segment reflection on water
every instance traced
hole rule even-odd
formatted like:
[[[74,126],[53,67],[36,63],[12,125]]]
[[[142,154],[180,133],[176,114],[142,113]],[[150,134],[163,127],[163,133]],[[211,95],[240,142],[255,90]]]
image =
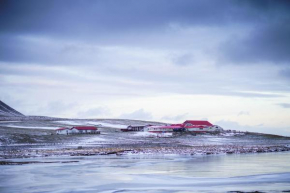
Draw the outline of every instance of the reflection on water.
[[[34,159],[16,159],[10,161],[24,161],[57,162],[57,163],[39,163],[23,165],[10,165],[0,166],[0,192],[134,192],[138,191],[145,192],[215,192],[240,191],[255,191],[278,192],[290,190],[290,153],[274,153],[239,155],[197,156],[115,156],[69,157],[42,158]],[[61,161],[76,161],[80,162],[63,163],[59,163]]]

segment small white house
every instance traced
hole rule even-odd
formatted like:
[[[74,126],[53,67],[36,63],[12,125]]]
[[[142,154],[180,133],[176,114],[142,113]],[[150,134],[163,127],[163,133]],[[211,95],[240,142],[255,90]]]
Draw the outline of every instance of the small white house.
[[[76,126],[69,128],[67,127],[63,127],[56,130],[56,133],[59,134],[67,134],[65,135],[74,134],[100,134],[100,131],[96,131],[98,130],[97,127],[91,126]]]
[[[61,127],[63,128],[56,129],[56,133],[59,134],[66,134],[66,135],[70,134],[70,128],[66,127]]]

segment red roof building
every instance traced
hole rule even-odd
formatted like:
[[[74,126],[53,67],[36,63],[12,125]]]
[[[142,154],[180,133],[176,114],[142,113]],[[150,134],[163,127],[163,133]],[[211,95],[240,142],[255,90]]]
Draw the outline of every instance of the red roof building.
[[[179,130],[183,128],[180,126],[150,126],[152,127],[148,127],[148,132],[157,133],[172,132],[176,130]]]
[[[59,131],[68,129],[70,128],[64,127],[62,127],[55,130]]]
[[[198,127],[203,126],[201,127],[213,126],[210,122],[201,120],[186,120],[183,124],[184,127],[191,127],[195,126],[193,127]]]
[[[67,134],[65,135],[74,134],[100,134],[100,132],[99,132],[97,127],[91,126],[75,126],[70,128],[68,127],[63,127],[56,130],[56,133],[59,134]]]
[[[176,126],[183,127],[183,124],[172,124],[169,126]]]
[[[84,130],[97,130],[97,127],[91,126],[75,126],[70,129]]]

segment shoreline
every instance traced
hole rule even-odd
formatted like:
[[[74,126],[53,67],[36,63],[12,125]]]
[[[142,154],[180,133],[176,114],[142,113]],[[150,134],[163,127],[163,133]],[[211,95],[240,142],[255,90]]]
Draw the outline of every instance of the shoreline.
[[[178,155],[206,155],[237,154],[260,153],[279,152],[290,151],[290,138],[288,137],[246,132],[242,135],[232,136],[226,136],[219,134],[208,134],[192,135],[188,133],[181,133],[168,138],[149,137],[140,132],[118,132],[108,129],[103,129],[99,135],[56,135],[54,130],[10,128],[0,126],[0,160],[19,158],[50,157],[53,156],[82,156],[105,155],[167,155],[171,154]]]
[[[35,148],[27,149],[9,150],[0,152],[0,159],[5,159],[32,158],[41,157],[64,156],[83,156],[106,155],[165,155],[187,155],[192,156],[197,155],[201,155],[205,156],[210,155],[243,154],[259,153],[263,153],[280,152],[290,151],[290,146],[284,145],[274,145],[264,146],[266,145],[258,146],[248,146],[226,145],[209,145],[205,146],[183,147],[134,147],[130,148],[126,147],[86,147],[80,146],[73,148],[62,148],[54,149],[50,148],[44,149],[39,149]]]

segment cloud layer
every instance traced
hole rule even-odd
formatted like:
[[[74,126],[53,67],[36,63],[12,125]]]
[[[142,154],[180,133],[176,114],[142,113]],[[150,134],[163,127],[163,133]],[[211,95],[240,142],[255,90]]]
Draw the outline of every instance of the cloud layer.
[[[118,117],[155,120],[178,121],[184,118],[206,118],[211,121],[229,120],[238,122],[243,125],[248,125],[247,121],[254,125],[261,120],[259,113],[265,112],[270,120],[277,112],[283,119],[287,119],[290,90],[289,84],[290,40],[290,2],[282,0],[259,0],[253,1],[223,0],[219,1],[201,0],[194,1],[188,0],[143,0],[135,1],[129,0],[119,1],[115,0],[101,1],[86,0],[82,1],[40,1],[34,0],[20,1],[10,0],[0,2],[0,93],[3,101],[7,100],[12,106],[19,105],[22,113],[74,117]],[[194,106],[190,108],[180,104],[186,100],[187,104],[193,104],[192,100],[199,99],[200,96],[204,96],[200,102],[203,109],[212,109],[205,114],[199,115]],[[223,104],[226,110],[210,108],[212,100]],[[275,124],[285,128],[290,122],[279,120]],[[240,104],[234,105],[225,102],[238,99]],[[250,111],[252,116],[235,116],[238,114],[245,115]],[[160,109],[159,104],[169,103]],[[175,100],[182,97],[181,101]]]

